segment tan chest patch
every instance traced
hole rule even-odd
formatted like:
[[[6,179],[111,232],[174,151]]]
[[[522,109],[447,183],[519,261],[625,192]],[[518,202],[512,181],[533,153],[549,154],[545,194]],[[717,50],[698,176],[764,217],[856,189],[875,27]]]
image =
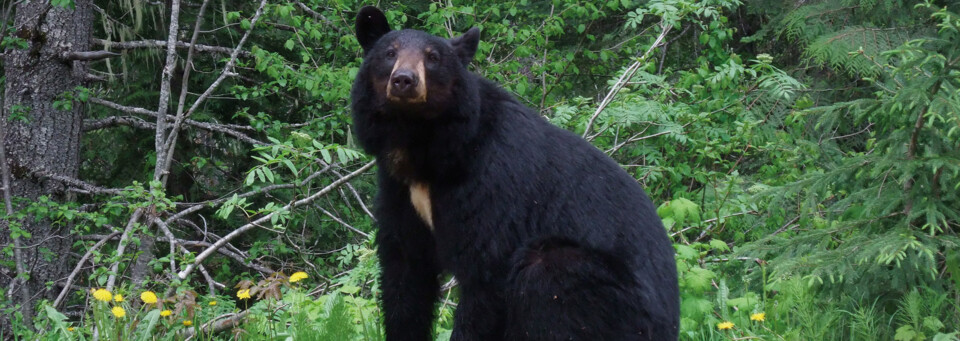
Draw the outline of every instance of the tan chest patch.
[[[429,187],[427,184],[417,183],[410,184],[410,198],[413,206],[421,218],[431,231],[434,229],[432,218],[432,206],[430,198]]]

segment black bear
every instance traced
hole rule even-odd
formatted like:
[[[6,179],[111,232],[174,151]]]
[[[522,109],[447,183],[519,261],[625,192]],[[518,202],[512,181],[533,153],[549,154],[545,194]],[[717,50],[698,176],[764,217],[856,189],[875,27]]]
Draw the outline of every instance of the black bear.
[[[382,11],[370,6],[360,9],[356,21],[356,35],[365,55],[350,95],[356,135],[364,150],[377,157],[379,189],[376,204],[378,254],[382,269],[382,305],[387,340],[430,340],[441,271],[449,271],[459,280],[461,296],[455,314],[452,340],[677,340],[679,322],[679,295],[673,248],[651,202],[639,184],[614,161],[575,134],[555,127],[495,84],[467,71],[479,43],[479,30],[474,27],[458,38],[444,39],[416,30],[392,31]]]

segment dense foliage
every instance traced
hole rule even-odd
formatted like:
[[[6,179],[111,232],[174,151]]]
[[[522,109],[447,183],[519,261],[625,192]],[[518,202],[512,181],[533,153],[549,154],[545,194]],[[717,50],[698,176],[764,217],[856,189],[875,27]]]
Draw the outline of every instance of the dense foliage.
[[[957,340],[960,333],[960,6],[951,1],[851,0],[827,1],[758,0],[462,1],[390,1],[379,4],[396,28],[415,28],[448,38],[475,26],[482,29],[481,45],[471,69],[503,86],[556,125],[580,134],[614,158],[648,190],[675,245],[682,297],[682,340]],[[62,228],[77,254],[59,256],[79,270],[62,302],[37,302],[31,324],[8,292],[0,296],[0,308],[17,316],[14,339],[179,339],[194,334],[207,339],[382,339],[376,297],[379,291],[372,237],[377,231],[368,206],[376,190],[370,160],[353,141],[348,104],[350,86],[362,58],[351,22],[361,3],[353,0],[263,1],[186,1],[180,4],[178,40],[189,42],[197,26],[196,50],[178,49],[168,88],[170,119],[157,120],[156,107],[161,98],[171,6],[166,1],[95,1],[97,47],[122,54],[90,63],[91,84],[63,94],[54,106],[86,108],[79,179],[60,179],[73,189],[70,201],[15,199],[7,233],[25,245],[43,243],[17,227],[20,220],[43,220]],[[458,291],[453,281],[439,294],[437,339],[449,338]],[[162,149],[154,134],[158,123],[184,125]],[[15,274],[13,243],[1,246],[0,266]],[[3,49],[29,49],[30,43],[7,29]],[[31,122],[30,108],[6,108],[8,121]],[[75,1],[55,0],[51,4],[69,9]],[[155,40],[162,45],[132,46],[131,42]],[[49,284],[58,293],[64,283]]]

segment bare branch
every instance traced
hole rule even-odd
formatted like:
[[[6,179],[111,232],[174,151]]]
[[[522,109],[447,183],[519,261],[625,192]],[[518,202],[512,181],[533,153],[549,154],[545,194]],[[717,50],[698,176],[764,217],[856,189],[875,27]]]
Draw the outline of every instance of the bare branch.
[[[62,303],[71,287],[72,282],[79,273],[82,267],[95,251],[105,244],[109,240],[119,236],[120,232],[118,231],[105,236],[87,250],[86,252],[77,263],[74,269],[67,278],[62,290],[53,303],[53,308],[58,308]]]
[[[334,23],[323,15],[313,10],[299,0],[295,3],[305,12],[316,19],[320,20],[330,28],[335,30],[341,34],[345,34],[344,30],[338,25]]]
[[[119,126],[128,126],[140,129],[155,129],[155,124],[136,117],[128,116],[112,116],[101,119],[91,120],[84,120],[82,130],[85,132],[103,129],[108,127]]]
[[[95,44],[100,45],[107,49],[113,49],[124,50],[144,48],[167,48],[167,41],[159,40],[147,40],[123,42],[116,42],[99,39],[94,39],[91,41]],[[197,51],[202,52],[226,54],[232,53],[234,49],[226,47],[214,46],[176,41],[175,44],[177,49],[188,49],[192,47]],[[253,55],[248,51],[240,51],[239,55],[247,59]]]
[[[6,139],[6,120],[0,120],[0,175],[2,186],[3,197],[5,208],[5,215],[9,219],[3,220],[4,232],[10,229],[9,223],[13,216],[12,191],[11,183],[10,179],[11,175],[5,149]],[[26,276],[30,273],[26,269],[21,249],[20,238],[10,237],[13,241],[14,249],[15,266],[18,276],[10,282],[11,287],[7,289],[8,299],[12,298],[14,292],[17,284],[20,285],[21,302],[25,304],[29,302],[31,296]],[[8,15],[13,3],[8,4],[6,15]],[[25,310],[24,316],[28,316],[29,311]],[[0,104],[0,112],[4,109]],[[2,31],[6,30],[5,24]]]
[[[276,272],[276,271],[267,266],[249,261],[245,260],[245,256],[222,248],[217,250],[217,252],[234,260],[246,267],[264,274],[271,274]],[[204,248],[212,246],[214,244],[203,241],[195,241],[176,238],[175,242],[179,248],[180,247],[183,252],[190,252],[186,247],[200,247]],[[114,234],[108,235],[93,234],[89,235],[79,236],[78,239],[85,240],[115,240],[120,232],[115,232]],[[156,237],[156,240],[160,242],[168,242],[170,241],[169,237]]]
[[[261,187],[257,189],[237,195],[238,198],[246,198],[258,194],[280,189],[287,189],[300,187],[310,182],[316,177],[325,173],[332,167],[328,164],[327,166],[304,179],[296,183],[282,184],[278,184]],[[228,195],[218,199],[209,200],[196,203],[176,203],[179,205],[199,205],[201,206],[216,205],[220,204],[229,200],[234,196]]]
[[[171,275],[175,274],[177,269],[175,261],[175,256],[176,252],[175,248],[177,244],[177,240],[167,225],[163,221],[158,218],[154,216],[152,219],[155,224],[157,225],[167,238],[167,242],[169,243],[169,260]]]
[[[246,143],[265,146],[270,144],[252,138],[243,133],[239,132],[230,125],[206,122],[202,122],[190,119],[185,119],[184,122],[198,128],[214,132],[219,132],[233,137]],[[126,106],[99,98],[91,97],[90,102],[106,106],[119,111],[150,116],[155,118],[158,117],[157,112],[138,107]],[[166,121],[173,121],[174,117],[171,115],[166,115]]]
[[[640,68],[647,59],[653,50],[659,47],[665,37],[673,27],[662,21],[660,22],[662,32],[644,54],[629,67],[624,72],[603,99],[596,110],[587,123],[582,136],[586,139],[592,126],[599,115],[612,100],[615,96],[633,76]],[[588,140],[594,139],[597,135],[592,135]]]
[[[195,111],[213,92],[227,77],[236,75],[233,71],[239,52],[253,31],[258,20],[263,13],[267,0],[262,0],[251,21],[250,28],[243,36],[232,53],[222,72],[216,80],[206,89],[186,112],[183,112],[182,107],[178,111],[176,119],[171,128],[171,132],[167,136],[162,143],[157,143],[157,164],[154,176],[154,180],[161,180],[165,185],[166,179],[166,175],[172,161],[172,157],[180,127],[183,123],[184,119],[192,115]],[[157,110],[162,116],[166,110]]]
[[[176,54],[175,45],[177,41],[177,33],[179,29],[179,20],[180,0],[172,0],[170,6],[171,10],[168,37],[166,43],[167,52],[166,59],[162,73],[160,89],[159,102],[157,112],[158,117],[155,132],[155,141],[156,163],[153,178],[155,182],[165,175],[166,171],[164,164],[168,153],[173,155],[173,150],[165,148],[166,140],[169,137],[166,135],[165,118],[169,104],[171,81],[176,63]],[[171,136],[174,141],[176,136]]]
[[[120,241],[117,250],[117,261],[112,264],[106,286],[106,290],[113,291],[119,267],[119,263],[122,258],[126,248],[129,243],[131,233],[138,220],[142,215],[144,209],[141,208],[134,211],[123,232],[120,238]]]
[[[839,136],[835,136],[828,139],[828,140],[841,139],[857,135],[867,131],[873,126],[872,122],[865,127],[861,130],[857,132],[845,135]]]
[[[644,132],[642,131],[635,135],[619,144],[607,151],[607,155],[611,155],[620,149],[624,146],[630,143],[647,139],[667,134],[674,132],[669,130],[649,135],[643,136],[638,136]]]
[[[217,252],[251,269],[266,275],[276,273],[276,271],[269,267],[258,263],[247,261],[243,255],[221,248],[217,250]],[[200,241],[196,241],[180,240],[180,245],[185,246],[208,248],[214,244],[208,242]]]
[[[92,61],[104,59],[113,57],[121,55],[118,53],[107,51],[69,51],[61,54],[60,59],[64,61]]]
[[[376,217],[374,215],[369,209],[354,187],[351,184],[347,183],[346,186],[352,193],[358,202],[364,212],[375,222],[377,221]]]
[[[199,30],[203,21],[203,15],[210,0],[204,0],[199,11],[190,43],[190,47],[188,51],[183,73],[181,79],[181,86],[176,115],[176,122],[170,135],[170,140],[167,144],[170,150],[168,157],[163,166],[157,164],[157,167],[165,167],[169,170],[169,164],[172,160],[173,149],[176,143],[176,139],[177,133],[180,127],[179,125],[182,121],[182,116],[189,86],[189,79],[190,73],[193,68],[193,63],[195,44],[199,34]],[[163,182],[165,184],[166,176]],[[240,50],[238,45],[237,50]]]
[[[250,313],[250,310],[246,310],[238,313],[229,313],[218,317],[206,323],[199,327],[199,333],[196,328],[188,328],[183,330],[181,336],[186,338],[184,340],[191,340],[197,335],[205,335],[211,333],[216,333],[233,328],[239,325],[242,320]]]
[[[270,221],[273,216],[280,212],[285,212],[297,207],[311,203],[321,197],[332,191],[344,183],[368,170],[374,166],[375,162],[372,161],[351,173],[333,182],[314,194],[286,205],[280,209],[257,219],[236,229],[225,236],[209,247],[196,257],[194,263],[190,264],[177,275],[181,280],[185,279],[195,268],[197,264],[200,264],[214,252],[226,244],[226,243],[253,228]]]
[[[314,204],[315,209],[316,208],[326,215],[342,225],[348,229],[369,239],[370,235],[362,231],[347,223],[338,217],[327,210],[318,205]]]
[[[94,194],[112,194],[114,195],[122,193],[121,189],[105,188],[90,184],[81,180],[66,176],[51,173],[43,170],[31,172],[31,175],[37,178],[49,178],[82,190],[81,193]]]
[[[146,115],[154,117],[157,117],[157,112],[138,107],[125,106],[120,104],[95,97],[90,97],[89,102],[102,105],[119,111],[136,114]]]

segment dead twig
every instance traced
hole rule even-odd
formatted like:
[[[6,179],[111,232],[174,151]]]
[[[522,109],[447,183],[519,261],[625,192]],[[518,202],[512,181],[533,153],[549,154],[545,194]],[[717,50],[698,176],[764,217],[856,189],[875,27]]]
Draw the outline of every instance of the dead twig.
[[[280,212],[285,212],[297,207],[311,203],[321,197],[332,191],[344,183],[368,170],[374,166],[376,162],[370,162],[353,172],[333,182],[316,193],[305,198],[298,200],[286,205],[278,210],[257,219],[236,229],[223,237],[205,250],[196,257],[193,263],[189,264],[185,269],[178,273],[178,277],[182,280],[186,278],[195,268],[207,258],[228,242],[249,230],[262,224],[269,222],[273,216]]]
[[[602,111],[606,108],[616,95],[626,84],[640,68],[647,59],[652,51],[658,47],[673,27],[662,21],[660,24],[662,31],[655,41],[642,56],[626,69],[603,99],[594,113],[588,121],[583,133],[582,137],[592,140],[596,135],[587,138],[591,128]]]
[[[108,50],[112,49],[123,50],[146,48],[168,48],[167,41],[159,40],[148,40],[121,42],[117,42],[100,39],[93,39],[92,43],[102,46]],[[233,49],[226,47],[214,46],[190,43],[179,41],[175,41],[174,43],[177,49],[188,49],[192,47],[197,51],[202,52],[229,54],[233,52]],[[246,58],[252,56],[249,51],[241,51],[239,55]]]
[[[73,270],[67,278],[63,288],[53,303],[53,308],[58,308],[63,302],[68,292],[72,286],[72,282],[79,273],[85,263],[93,253],[111,239],[120,235],[120,231],[117,231],[105,236],[87,250],[86,252],[77,263]]]

